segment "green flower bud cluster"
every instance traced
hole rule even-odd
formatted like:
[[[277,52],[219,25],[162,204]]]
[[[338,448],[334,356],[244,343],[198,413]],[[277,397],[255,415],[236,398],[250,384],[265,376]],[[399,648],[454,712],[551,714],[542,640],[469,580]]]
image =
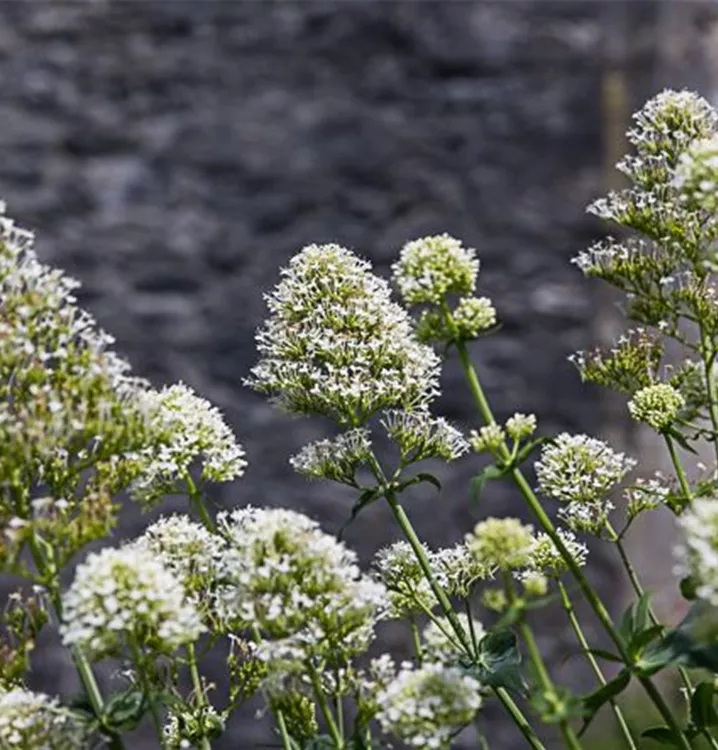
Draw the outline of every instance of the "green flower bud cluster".
[[[471,534],[466,535],[466,545],[471,554],[484,565],[503,571],[513,570],[527,566],[530,562],[533,539],[533,526],[523,524],[519,519],[507,517],[508,518],[489,518],[478,523]]]
[[[685,405],[685,399],[673,386],[667,383],[657,383],[643,388],[634,394],[633,398],[628,402],[628,409],[631,415],[636,421],[644,423],[659,432],[663,432],[672,425],[681,410]]]

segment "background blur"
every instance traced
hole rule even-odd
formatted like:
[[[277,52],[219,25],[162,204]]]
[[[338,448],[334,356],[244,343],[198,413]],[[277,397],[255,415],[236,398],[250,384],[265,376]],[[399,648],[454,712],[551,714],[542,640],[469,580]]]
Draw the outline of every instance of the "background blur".
[[[620,321],[608,293],[585,282],[568,260],[605,230],[584,213],[586,203],[611,185],[630,113],[661,88],[688,85],[715,101],[718,95],[718,18],[714,3],[565,0],[561,2],[255,2],[200,0],[1,0],[0,5],[0,193],[18,222],[37,230],[40,255],[83,281],[83,299],[139,372],[158,385],[182,379],[222,408],[247,450],[251,466],[243,480],[214,494],[221,507],[245,503],[294,506],[336,531],[347,516],[352,498],[331,485],[311,484],[292,474],[286,459],[306,442],[326,434],[328,425],[283,417],[240,383],[255,359],[253,332],[265,313],[261,294],[276,282],[278,267],[306,243],[337,241],[370,258],[383,275],[405,241],[429,233],[450,232],[480,250],[480,292],[493,298],[504,326],[498,335],[482,340],[473,353],[501,418],[517,410],[537,412],[544,433],[565,429],[603,435],[659,464],[647,440],[628,431],[623,405],[582,386],[566,355],[614,336]],[[475,517],[467,502],[467,482],[478,467],[468,458],[452,470],[441,496],[416,488],[408,510],[430,543],[441,546],[460,539]],[[658,584],[670,577],[670,527],[657,520],[633,540],[645,571]],[[362,515],[347,535],[365,559],[398,533],[379,506]],[[71,693],[76,688],[64,654],[47,642],[38,664],[36,682],[49,692]],[[452,362],[445,373],[442,412],[466,428],[476,425],[463,383]],[[250,708],[218,748],[251,749],[274,741]],[[544,631],[542,648],[555,654],[559,679],[581,684],[583,672],[561,649],[558,624]],[[522,513],[510,487],[497,484],[486,493],[479,514]],[[591,572],[620,608],[622,579],[597,548]],[[517,747],[515,736],[497,720],[490,730],[493,748]],[[128,507],[121,532],[132,536],[147,522]],[[386,642],[400,649],[404,634],[389,630]]]

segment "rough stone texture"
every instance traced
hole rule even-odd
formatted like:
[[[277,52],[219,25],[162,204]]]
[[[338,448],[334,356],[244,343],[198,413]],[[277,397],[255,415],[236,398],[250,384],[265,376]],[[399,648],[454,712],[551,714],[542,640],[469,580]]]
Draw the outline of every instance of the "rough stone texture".
[[[504,328],[474,349],[486,387],[500,418],[517,409],[537,412],[546,433],[562,429],[600,433],[608,428],[599,394],[584,390],[565,356],[591,343],[594,317],[604,298],[567,263],[600,229],[584,215],[584,204],[601,191],[604,51],[618,37],[634,105],[653,92],[655,9],[653,3],[630,4],[620,24],[601,2],[389,3],[376,2],[290,3],[85,0],[81,2],[2,2],[0,12],[0,187],[14,217],[38,231],[40,255],[82,279],[84,300],[143,374],[159,384],[183,379],[222,407],[247,448],[251,464],[245,480],[214,494],[222,507],[246,503],[293,506],[321,519],[327,529],[336,530],[346,518],[352,497],[332,486],[306,484],[291,473],[286,458],[305,443],[326,433],[328,425],[287,419],[240,385],[255,357],[252,333],[264,314],[261,292],[276,283],[278,267],[307,242],[337,241],[364,253],[384,275],[403,242],[426,233],[449,231],[481,250],[481,292],[495,299]],[[444,492],[414,491],[408,508],[418,527],[434,545],[456,542],[473,521],[465,487],[477,464],[469,458],[450,473],[438,466]],[[398,534],[384,508],[375,506],[353,524],[346,537],[366,558]],[[445,373],[441,412],[468,428],[477,422],[454,361]],[[48,691],[73,689],[72,671],[58,649],[46,650],[38,679]],[[217,748],[254,748],[267,741],[266,727],[246,714]],[[510,486],[492,485],[478,514],[523,512]],[[506,748],[517,742],[513,730],[491,721],[498,713],[490,708],[492,746]],[[591,574],[615,591],[615,570],[597,551]],[[137,533],[146,520],[128,507],[122,534]],[[576,681],[573,660],[560,677]],[[556,645],[547,632],[544,648]]]

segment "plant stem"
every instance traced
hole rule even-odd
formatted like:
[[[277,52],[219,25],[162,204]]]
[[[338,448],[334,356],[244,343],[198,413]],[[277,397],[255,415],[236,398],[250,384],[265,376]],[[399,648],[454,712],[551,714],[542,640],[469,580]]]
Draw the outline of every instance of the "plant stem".
[[[195,651],[194,644],[190,643],[186,647],[189,669],[197,704],[200,709],[206,709],[209,705],[204,691],[199,673]],[[206,736],[203,736],[200,743],[201,750],[211,750],[211,746]]]
[[[275,715],[282,740],[282,744],[283,750],[293,750],[293,743],[288,733],[282,710],[276,710]]]
[[[322,690],[320,680],[315,668],[312,665],[309,670],[311,680],[315,695],[333,742],[337,750],[341,750],[344,746],[344,742],[333,716],[325,695]]]
[[[713,443],[715,452],[716,460],[718,464],[718,395],[716,394],[715,383],[713,375],[713,368],[715,363],[716,351],[712,341],[700,323],[701,345],[701,352],[703,357],[706,388],[708,399],[710,417],[714,433]]]
[[[188,489],[190,499],[202,522],[206,529],[211,532],[216,532],[216,527],[215,523],[210,515],[203,500],[201,493],[192,479],[189,473],[186,473],[185,479]]]
[[[595,674],[598,680],[601,685],[606,685],[607,681],[590,648],[576,615],[572,603],[562,581],[556,580],[561,597],[563,606],[575,635]],[[611,699],[610,704],[622,734],[631,750],[638,750],[622,711],[615,700]]]
[[[518,467],[514,467],[510,472],[511,477],[543,529],[552,540],[581,589],[585,597],[618,651],[626,665],[631,665],[631,660],[606,608],[558,534],[553,523]],[[476,404],[487,424],[495,424],[496,422],[479,381],[476,371],[469,358],[465,344],[459,341],[456,346],[463,369]],[[691,746],[662,697],[648,677],[639,677],[640,682],[673,732],[684,750],[691,750]],[[508,458],[510,453],[504,442],[501,447],[501,456]]]
[[[412,634],[412,638],[415,651],[417,659],[418,666],[421,667],[423,659],[423,650],[421,644],[418,626],[414,618],[412,617],[410,624]]]
[[[155,701],[153,700],[151,687],[147,678],[145,667],[145,661],[139,648],[132,638],[128,638],[131,654],[138,673],[141,687],[148,703],[158,739],[161,747],[165,747],[163,739],[162,725]]]
[[[685,496],[686,505],[690,503],[691,497],[690,487],[685,472],[675,449],[673,441],[669,435],[664,435],[669,454],[682,490]]]
[[[99,721],[104,713],[104,701],[91,665],[82,650],[73,645],[69,650],[77,672],[95,716]],[[62,603],[58,587],[57,577],[52,570],[53,566],[49,565],[33,533],[29,540],[29,546],[31,555],[40,575],[45,581],[51,603],[58,621],[62,622]],[[122,750],[124,746],[121,737],[115,733],[111,733],[110,738],[118,750]]]
[[[493,688],[495,694],[511,716],[526,740],[534,750],[546,750],[544,746],[527,720],[509,694],[504,688],[498,687]]]

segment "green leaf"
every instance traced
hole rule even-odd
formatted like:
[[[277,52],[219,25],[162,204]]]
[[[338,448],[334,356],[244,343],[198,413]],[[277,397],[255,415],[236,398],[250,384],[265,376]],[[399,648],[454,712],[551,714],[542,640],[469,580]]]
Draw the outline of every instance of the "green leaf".
[[[517,466],[527,459],[531,452],[541,445],[549,441],[549,437],[543,436],[529,441],[520,449],[514,463]]]
[[[310,740],[302,746],[302,750],[330,750],[335,747],[333,740],[330,735],[321,735]]]
[[[685,450],[695,455],[698,455],[698,452],[692,447],[683,433],[679,431],[674,427],[672,427],[667,430],[667,434],[672,438]]]
[[[631,604],[624,613],[619,624],[619,632],[626,644],[630,646],[635,638],[644,631],[651,625],[651,621],[649,613],[650,605],[650,593],[646,592],[640,597],[638,601]]]
[[[115,695],[107,701],[101,722],[104,727],[112,732],[119,732],[130,731],[137,727],[147,709],[147,704],[144,694],[139,690],[131,688],[123,692]]]
[[[471,479],[470,484],[470,498],[473,503],[477,504],[487,482],[500,479],[507,473],[507,468],[497,466],[492,464],[487,466],[478,474]]]
[[[597,713],[603,705],[611,700],[625,690],[630,681],[631,673],[628,669],[622,669],[616,677],[592,693],[584,697],[582,701],[584,713],[584,723],[579,733],[579,736],[584,733]]]
[[[374,502],[379,499],[382,491],[380,487],[376,487],[366,488],[360,495],[357,501],[352,508],[350,517],[341,527],[338,534],[338,539],[341,540],[344,533],[348,527],[356,518],[363,509]]]
[[[693,577],[689,576],[681,579],[679,586],[682,597],[690,602],[697,598],[697,582]]]
[[[521,657],[515,634],[509,630],[493,630],[483,637],[479,643],[479,650],[476,667],[477,675],[480,682],[491,687],[503,687],[519,693],[525,693],[525,684],[520,671]]]
[[[679,747],[678,743],[673,732],[669,727],[663,726],[657,726],[644,730],[641,735],[641,736],[652,740],[660,744],[675,747]]]
[[[691,707],[691,719],[696,728],[701,729],[718,725],[718,714],[715,709],[714,704],[714,687],[712,682],[701,682],[695,689],[691,698],[690,709]]]
[[[429,473],[420,473],[416,475],[416,479],[421,482],[427,482],[431,484],[439,491],[441,492],[442,486],[439,480],[433,475]]]
[[[664,627],[663,625],[657,624],[646,629],[642,632],[635,635],[630,644],[630,649],[634,656],[639,655],[648,644],[662,634]]]
[[[623,658],[611,652],[601,649],[596,648],[592,648],[587,650],[593,655],[606,660],[619,663],[624,663]]]

